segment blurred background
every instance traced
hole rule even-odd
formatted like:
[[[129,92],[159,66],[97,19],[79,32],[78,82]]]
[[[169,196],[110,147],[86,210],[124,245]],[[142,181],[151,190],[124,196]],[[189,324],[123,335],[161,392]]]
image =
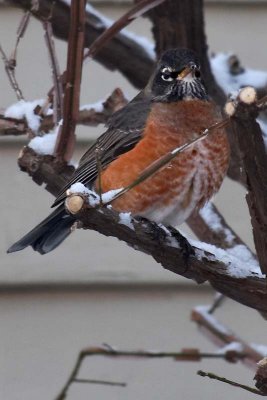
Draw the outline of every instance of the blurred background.
[[[118,240],[101,236],[95,232],[77,231],[54,252],[43,257],[29,249],[7,256],[6,249],[48,214],[53,197],[18,169],[16,161],[20,149],[27,138],[0,137],[1,215],[0,246],[0,398],[7,400],[46,400],[55,398],[66,380],[79,351],[85,347],[107,343],[123,349],[135,349],[178,350],[184,347],[196,347],[202,350],[214,350],[212,346],[196,329],[190,318],[190,312],[195,305],[210,303],[214,294],[207,284],[201,286],[165,271],[152,258],[131,249]],[[254,373],[241,365],[231,365],[221,361],[206,361],[201,363],[191,363],[167,361],[125,361],[89,358],[84,363],[81,373],[83,378],[125,381],[129,385],[125,388],[119,388],[77,384],[72,386],[67,399],[80,400],[89,398],[100,399],[176,399],[178,394],[186,400],[196,398],[205,399],[215,393],[218,400],[228,396],[232,399],[248,399],[250,395],[225,385],[204,380],[195,374],[198,369],[208,370],[249,384]],[[206,30],[210,52],[226,51],[238,55],[244,66],[267,71],[266,35],[267,1],[207,0],[205,4]],[[44,98],[51,85],[50,69],[41,24],[33,18],[19,47],[17,78],[27,100]],[[108,96],[115,87],[120,87],[129,99],[137,92],[119,73],[108,71],[94,61],[84,63],[81,105],[96,102]],[[253,249],[253,242],[243,189],[226,179],[222,189],[214,201],[233,228]],[[223,308],[218,311],[218,317],[249,342],[266,343],[266,324],[256,312],[227,300]],[[13,50],[16,37],[16,31],[22,15],[21,11],[0,2],[0,42],[8,55]],[[130,7],[131,1],[96,1],[89,2],[110,19],[116,19]],[[75,158],[78,159],[92,140],[105,130],[103,126],[95,128],[78,128]],[[11,89],[2,63],[0,63],[0,108],[3,109],[17,101]],[[129,26],[129,30],[151,39],[150,22],[142,17]],[[62,72],[65,68],[67,44],[56,39],[56,50]],[[181,230],[189,231],[184,225]]]

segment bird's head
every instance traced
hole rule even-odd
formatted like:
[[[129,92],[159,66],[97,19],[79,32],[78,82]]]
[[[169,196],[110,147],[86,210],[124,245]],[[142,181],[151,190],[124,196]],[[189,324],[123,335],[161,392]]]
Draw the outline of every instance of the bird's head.
[[[186,49],[181,49],[172,49],[168,50],[163,54],[158,63],[155,71],[148,85],[150,90],[151,90],[154,101],[167,102],[174,102],[179,100],[198,99],[206,100],[208,97],[203,81],[201,77],[200,64],[198,59],[193,51]]]

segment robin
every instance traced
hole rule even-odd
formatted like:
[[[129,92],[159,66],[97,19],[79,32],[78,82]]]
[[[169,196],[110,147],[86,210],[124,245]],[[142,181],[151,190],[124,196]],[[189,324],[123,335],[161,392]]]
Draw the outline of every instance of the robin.
[[[101,148],[101,192],[124,187],[133,182],[145,168],[173,149],[184,144],[198,136],[204,129],[220,120],[220,113],[215,104],[208,96],[201,74],[200,65],[195,53],[187,49],[171,49],[164,53],[158,63],[146,87],[130,102],[122,109],[113,114],[108,124],[108,129],[88,150],[81,159],[78,167],[67,186],[60,193],[54,204],[59,206],[42,222],[20,240],[9,248],[8,252],[19,251],[30,245],[35,250],[42,254],[48,253],[59,245],[70,233],[75,219],[65,211],[64,202],[66,195],[66,189],[77,181],[98,192],[97,175],[96,148]],[[130,212],[134,215],[142,216],[156,222],[171,225],[181,224],[190,216],[193,211],[202,207],[219,189],[227,170],[229,158],[229,146],[226,133],[222,128],[218,130],[182,153],[169,164],[146,180],[133,188],[112,203],[113,208],[120,212]]]

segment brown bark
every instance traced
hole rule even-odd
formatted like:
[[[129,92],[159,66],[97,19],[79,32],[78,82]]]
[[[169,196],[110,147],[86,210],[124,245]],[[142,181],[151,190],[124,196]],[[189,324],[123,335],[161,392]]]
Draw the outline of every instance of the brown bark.
[[[261,129],[255,119],[258,114],[258,110],[256,106],[248,106],[240,102],[233,118],[233,129],[237,138],[243,161],[244,167],[244,172],[246,180],[248,192],[246,196],[247,201],[252,223],[254,240],[255,245],[261,268],[263,273],[267,274],[267,173],[267,156],[262,134]]]
[[[66,77],[66,81],[64,93],[63,114],[63,126],[59,131],[55,148],[55,156],[62,161],[68,162],[72,157],[75,145],[75,130],[79,112],[80,90],[83,60],[85,25],[85,12],[86,0],[71,0],[71,16],[68,46]]]

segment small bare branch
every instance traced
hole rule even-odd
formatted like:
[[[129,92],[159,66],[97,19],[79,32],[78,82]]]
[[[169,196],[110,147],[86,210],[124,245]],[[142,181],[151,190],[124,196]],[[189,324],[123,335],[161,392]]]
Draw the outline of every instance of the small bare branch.
[[[237,335],[230,329],[217,320],[214,316],[210,314],[210,308],[205,306],[199,306],[192,310],[191,319],[196,322],[201,331],[206,336],[214,343],[219,347],[223,347],[232,343],[238,343],[243,350],[245,357],[241,360],[245,365],[255,369],[257,364],[262,358],[262,354],[254,349],[254,348],[242,339]]]
[[[188,349],[183,349],[179,352],[165,352],[159,351],[137,350],[132,351],[126,350],[117,350],[109,346],[102,347],[90,347],[81,351],[78,357],[74,367],[66,383],[60,393],[55,400],[64,400],[70,387],[73,382],[103,383],[103,381],[98,381],[84,380],[77,378],[82,364],[86,357],[99,356],[114,358],[123,358],[146,359],[163,359],[161,358],[173,359],[176,361],[186,361],[190,362],[195,361],[197,362],[203,359],[222,359],[229,361],[226,354],[222,354],[205,352],[201,352],[197,349],[192,348]],[[236,355],[242,359],[244,355],[241,353]],[[120,386],[124,386],[127,384],[120,384]]]
[[[125,387],[128,385],[124,382],[120,382],[108,381],[101,380],[85,379],[75,378],[77,379],[73,379],[72,383],[79,383],[94,384],[105,385],[110,386],[114,386]]]
[[[53,121],[56,125],[62,119],[63,107],[63,89],[61,77],[59,67],[58,61],[56,55],[55,47],[54,43],[51,22],[48,20],[43,21],[43,26],[45,33],[45,40],[47,45],[49,57],[52,73],[53,82],[54,86],[53,99]]]
[[[219,381],[230,385],[236,387],[243,389],[252,393],[255,394],[262,396],[267,396],[267,394],[265,394],[258,390],[254,388],[232,381],[214,374],[215,373],[210,373],[199,370],[197,373],[199,375],[203,377],[207,377],[211,379],[214,379]]]
[[[17,37],[14,50],[10,58],[9,62],[14,70],[17,64],[17,52],[20,40],[22,39],[24,35],[29,24],[30,17],[31,15],[30,11],[26,11],[23,16],[20,22],[19,26],[17,30]]]
[[[1,45],[0,46],[0,52],[2,56],[3,62],[4,60],[5,69],[11,85],[16,95],[18,100],[20,100],[24,99],[22,92],[19,86],[14,73],[14,67],[10,65],[9,61]]]

